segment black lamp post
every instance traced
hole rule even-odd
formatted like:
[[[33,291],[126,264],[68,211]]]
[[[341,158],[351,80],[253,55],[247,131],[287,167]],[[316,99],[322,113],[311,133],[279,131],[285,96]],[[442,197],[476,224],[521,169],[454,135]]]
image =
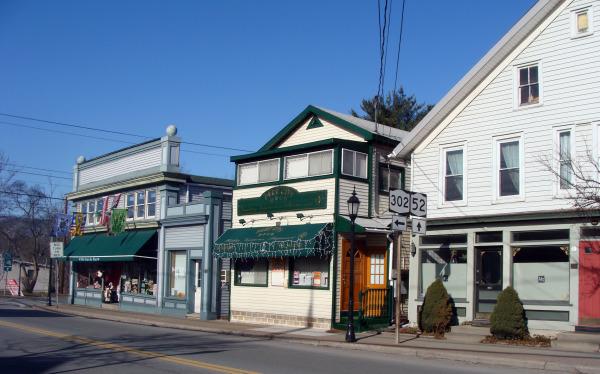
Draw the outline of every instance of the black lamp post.
[[[355,220],[358,214],[360,202],[356,195],[355,188],[354,188],[351,197],[347,200],[349,217],[351,221],[351,238],[350,259],[349,290],[348,313],[349,311],[347,329],[345,338],[346,342],[356,342],[354,327],[354,261],[356,249],[355,246]]]

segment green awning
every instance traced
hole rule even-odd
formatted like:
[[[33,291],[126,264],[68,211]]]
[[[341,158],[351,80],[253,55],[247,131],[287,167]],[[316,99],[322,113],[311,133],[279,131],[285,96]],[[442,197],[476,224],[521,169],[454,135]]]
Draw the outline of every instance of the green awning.
[[[300,225],[274,226],[269,227],[228,229],[215,243],[213,253],[215,257],[224,258],[246,258],[269,257],[301,257],[315,255],[330,255],[333,247],[332,224],[302,224]]]
[[[112,236],[105,233],[86,235],[74,238],[64,250],[64,257],[59,258],[66,261],[89,262],[122,261],[132,261],[136,258],[151,258],[155,259],[157,257],[143,256],[138,253],[143,249],[144,245],[150,241],[156,234],[156,230],[131,230]]]

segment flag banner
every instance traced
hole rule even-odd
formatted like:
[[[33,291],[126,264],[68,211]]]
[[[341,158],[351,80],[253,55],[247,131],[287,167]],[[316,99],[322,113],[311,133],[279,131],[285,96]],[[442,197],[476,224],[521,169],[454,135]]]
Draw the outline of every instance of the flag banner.
[[[75,213],[72,215],[71,228],[71,236],[79,236],[83,235],[83,229],[85,225],[86,217],[86,215],[82,213]]]
[[[111,220],[111,225],[110,232],[114,234],[118,234],[124,231],[125,227],[127,209],[112,209]]]
[[[121,193],[114,195],[110,196],[106,196],[103,200],[102,210],[100,214],[98,212],[100,225],[106,226],[110,230],[112,211],[117,208],[121,197]]]
[[[55,221],[52,233],[52,236],[59,238],[64,238],[69,234],[71,222],[71,218],[69,214],[59,213],[55,217]]]

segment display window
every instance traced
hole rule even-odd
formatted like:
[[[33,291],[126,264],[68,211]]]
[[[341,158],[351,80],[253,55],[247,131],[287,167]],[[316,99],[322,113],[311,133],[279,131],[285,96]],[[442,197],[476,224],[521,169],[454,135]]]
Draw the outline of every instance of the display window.
[[[329,288],[329,283],[330,279],[329,274],[329,269],[330,257],[324,257],[312,256],[310,257],[302,257],[290,259],[290,280],[289,287],[293,288],[296,287],[302,288],[306,287],[315,288],[321,288],[325,289]]]
[[[235,261],[235,285],[244,286],[268,286],[268,259],[239,259]]]

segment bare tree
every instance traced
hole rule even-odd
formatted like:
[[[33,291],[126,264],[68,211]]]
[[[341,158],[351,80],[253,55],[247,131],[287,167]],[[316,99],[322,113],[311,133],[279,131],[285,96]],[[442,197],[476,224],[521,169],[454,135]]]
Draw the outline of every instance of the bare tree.
[[[562,155],[558,152],[551,157],[542,157],[540,161],[544,167],[552,174],[561,190],[565,192],[564,198],[569,200],[575,209],[586,214],[600,211],[600,163],[589,146],[586,143],[585,151],[580,153],[575,159],[571,159],[571,155],[566,153]]]

